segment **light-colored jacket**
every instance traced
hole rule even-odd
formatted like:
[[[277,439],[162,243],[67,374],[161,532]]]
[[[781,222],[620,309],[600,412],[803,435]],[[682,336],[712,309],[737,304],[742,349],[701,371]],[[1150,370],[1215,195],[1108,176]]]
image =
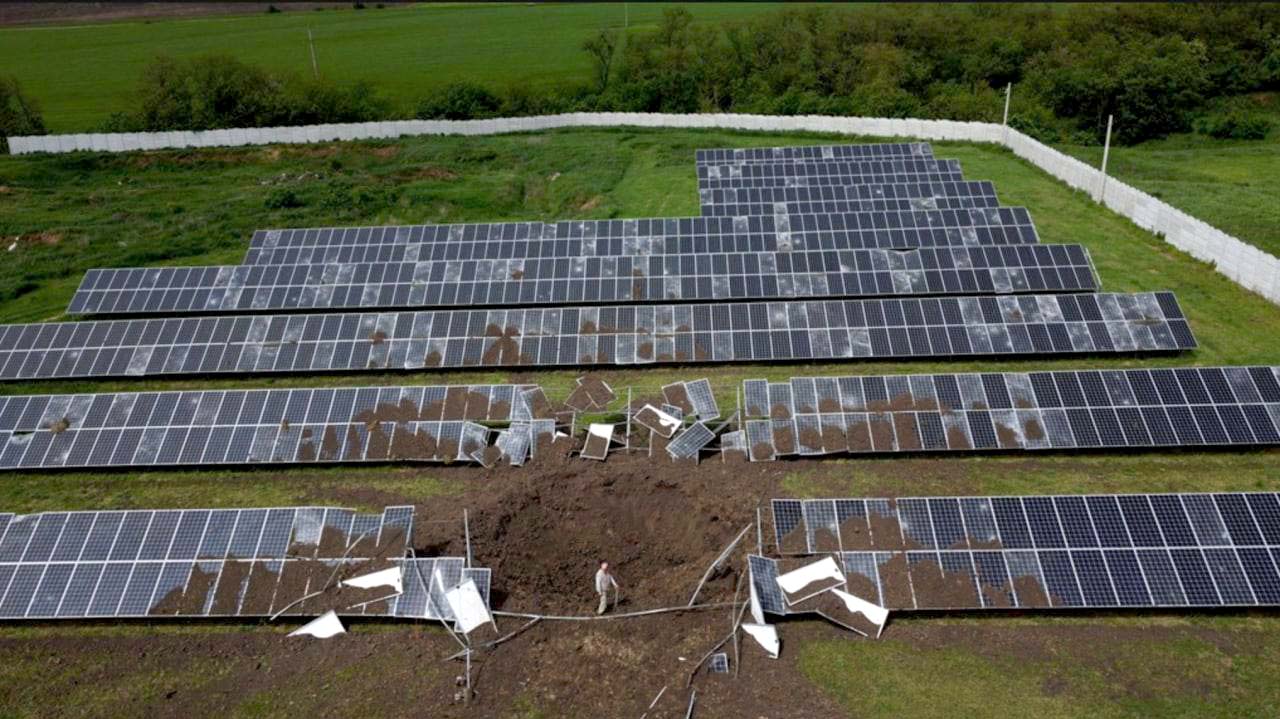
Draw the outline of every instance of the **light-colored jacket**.
[[[595,575],[595,587],[597,593],[605,593],[610,587],[617,588],[617,583],[612,574],[600,568]]]

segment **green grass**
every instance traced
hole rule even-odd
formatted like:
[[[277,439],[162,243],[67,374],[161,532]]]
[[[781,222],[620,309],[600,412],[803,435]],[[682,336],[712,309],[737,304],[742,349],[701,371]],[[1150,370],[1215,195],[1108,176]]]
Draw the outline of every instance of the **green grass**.
[[[1280,140],[1254,141],[1216,140],[1198,135],[1181,135],[1161,141],[1152,141],[1133,147],[1112,147],[1108,162],[1108,174],[1152,195],[1221,230],[1274,255],[1280,256],[1280,208],[1274,200],[1280,191],[1280,177],[1275,170],[1280,164]],[[1101,147],[1059,146],[1060,150],[1095,167],[1101,166]]]
[[[178,57],[207,53],[229,53],[251,64],[303,74],[312,73],[307,34],[312,29],[321,76],[337,81],[372,80],[404,112],[410,110],[429,89],[452,81],[473,80],[501,90],[511,85],[536,86],[590,81],[590,63],[580,44],[600,28],[623,28],[625,12],[631,30],[655,27],[666,4],[630,3],[625,10],[623,4],[456,4],[337,10],[75,25],[0,28],[0,68],[15,75],[42,107],[50,132],[77,132],[95,129],[113,112],[131,109],[131,95],[147,62],[160,53]],[[699,23],[739,18],[778,9],[778,4],[694,4],[687,6]]]
[[[848,709],[851,716],[908,716],[926,719],[961,716],[993,719],[1011,715],[1045,717],[1272,717],[1280,692],[1275,681],[1275,666],[1280,657],[1280,623],[1243,617],[1204,619],[1115,617],[1106,622],[1116,637],[1099,630],[1083,637],[1069,630],[1097,628],[1097,619],[1005,620],[1001,631],[993,631],[990,618],[903,620],[893,626],[908,635],[917,620],[944,627],[959,640],[933,646],[895,637],[889,630],[881,642],[831,641],[806,643],[800,650],[802,670]],[[989,632],[999,641],[983,646]]]

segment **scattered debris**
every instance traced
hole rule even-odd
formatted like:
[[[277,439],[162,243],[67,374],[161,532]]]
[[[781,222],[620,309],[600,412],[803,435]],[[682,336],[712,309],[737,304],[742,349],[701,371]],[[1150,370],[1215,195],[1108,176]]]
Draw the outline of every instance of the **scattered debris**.
[[[456,630],[464,634],[468,634],[478,627],[487,624],[493,624],[493,620],[486,603],[472,580],[468,579],[452,589],[445,592],[445,599],[454,615]]]
[[[671,438],[681,425],[681,420],[674,416],[654,407],[650,404],[646,404],[633,417],[638,424],[665,438]]]
[[[778,658],[780,647],[780,641],[776,629],[773,625],[761,623],[745,623],[741,625],[742,629],[760,645],[770,657],[774,659]]]
[[[607,457],[608,452],[613,441],[613,436],[615,428],[614,424],[594,423],[589,426],[586,441],[581,451],[581,456],[588,459],[603,460]]]
[[[307,636],[323,639],[346,633],[345,628],[335,612],[331,610],[289,634],[290,637]]]
[[[846,582],[843,573],[833,558],[829,556],[778,576],[775,583],[781,588],[787,604],[792,606],[834,587],[844,587]]]
[[[390,587],[395,594],[403,594],[403,576],[401,567],[392,567],[387,569],[343,580],[340,584],[344,586],[363,589],[372,589],[378,587]]]

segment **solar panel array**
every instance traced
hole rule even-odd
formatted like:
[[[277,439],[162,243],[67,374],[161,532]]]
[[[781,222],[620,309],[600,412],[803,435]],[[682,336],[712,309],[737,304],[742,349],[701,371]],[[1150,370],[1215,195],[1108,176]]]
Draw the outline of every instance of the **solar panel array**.
[[[28,515],[0,515],[0,619],[271,616],[279,612],[289,615],[315,615],[332,608],[344,615],[453,618],[442,593],[466,578],[473,579],[487,602],[490,573],[486,568],[467,568],[463,558],[408,559],[404,557],[413,528],[413,506],[387,507],[382,514],[361,514],[348,509],[318,507],[52,512]],[[341,580],[396,566],[403,570],[404,594],[395,597],[390,587],[361,590],[338,586]]]
[[[776,539],[781,552],[836,552],[841,554],[850,592],[889,609],[940,609],[1280,606],[1280,495],[1273,493],[1222,493],[999,497],[948,497],[872,499],[773,500]]]
[[[751,459],[768,460],[777,456],[912,451],[1027,450],[1090,448],[1137,448],[1218,445],[1250,446],[1280,444],[1280,367],[1262,366],[1009,373],[823,377],[794,378],[782,384],[753,379],[743,383],[747,417],[770,417],[746,422]]]
[[[824,214],[863,211],[891,211],[949,209],[958,210],[999,207],[991,182],[970,182],[875,184],[843,186],[704,189],[699,191],[703,216],[736,216],[790,214]]]
[[[903,157],[933,157],[930,143],[877,143],[873,144],[856,144],[739,148],[720,148],[695,150],[696,165],[721,164],[765,163],[769,164],[800,161],[828,162]]]
[[[1195,347],[1195,340],[1172,293],[1139,294],[1051,295],[750,303],[611,306],[119,320],[0,327],[0,338],[20,337],[10,345],[29,349],[0,351],[0,380],[206,373],[347,371],[500,366],[572,366],[864,358],[1181,351]]]
[[[470,453],[488,444],[489,428],[477,423],[532,419],[532,409],[516,393],[530,385],[460,385],[120,393],[65,395],[17,395],[0,398],[0,469],[386,461],[470,461]]]
[[[949,160],[892,158],[892,159],[833,162],[762,164],[706,164],[697,166],[698,189],[824,186],[859,184],[896,184],[908,182],[958,182],[964,180],[958,160]]]

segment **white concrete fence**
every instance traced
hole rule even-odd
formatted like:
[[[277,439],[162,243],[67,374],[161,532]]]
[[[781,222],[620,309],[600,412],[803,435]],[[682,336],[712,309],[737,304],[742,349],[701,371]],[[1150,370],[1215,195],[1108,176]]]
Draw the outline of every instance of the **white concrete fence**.
[[[991,123],[907,119],[715,114],[574,113],[550,116],[460,121],[428,121],[420,120],[285,127],[143,133],[80,134],[12,137],[8,139],[11,154],[60,153],[79,151],[120,152],[147,150],[325,142],[348,140],[383,139],[420,135],[484,135],[578,127],[644,127],[733,129],[777,132],[800,131],[877,136],[898,136],[928,139],[987,142],[1002,145],[1061,181],[1096,198],[1101,190],[1103,204],[1196,258],[1214,264],[1218,273],[1280,305],[1280,260],[1112,177],[1106,180],[1098,170],[1010,128]]]

